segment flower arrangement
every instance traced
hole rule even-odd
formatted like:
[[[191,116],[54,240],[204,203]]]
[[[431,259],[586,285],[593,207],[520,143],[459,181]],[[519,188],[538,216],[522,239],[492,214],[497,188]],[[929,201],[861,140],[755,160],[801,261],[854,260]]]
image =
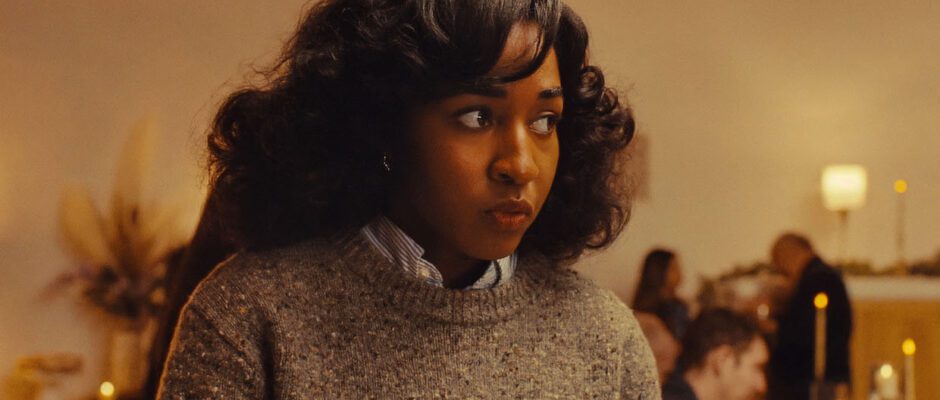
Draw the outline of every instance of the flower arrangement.
[[[721,307],[729,307],[734,308],[743,302],[752,301],[755,306],[760,303],[773,307],[784,294],[783,276],[770,264],[759,260],[748,265],[736,265],[729,271],[713,278],[701,277],[701,285],[697,297],[699,304],[702,308]]]
[[[939,250],[933,259],[927,258],[906,263],[900,262],[892,264],[880,269],[876,269],[869,263],[856,261],[842,264],[836,267],[848,275],[853,276],[895,276],[904,275],[930,277],[940,277],[940,252]]]
[[[909,268],[910,275],[921,275],[935,277],[940,277],[940,251],[939,249],[933,259],[926,259],[917,261],[911,264]]]
[[[760,288],[760,292],[766,294],[770,299],[772,303],[779,303],[786,295],[782,275],[769,263],[762,261],[756,261],[748,265],[735,265],[731,270],[713,278],[701,278],[702,283],[697,298],[701,306],[706,308],[714,306],[728,306],[736,301],[735,285],[745,281],[755,281]],[[933,259],[923,259],[905,265],[895,264],[876,270],[870,262],[859,260],[846,260],[833,266],[848,276],[897,276],[902,275],[932,277],[940,277],[940,250]]]
[[[179,225],[180,207],[166,207],[153,202],[143,203],[142,198],[145,177],[152,160],[154,133],[153,124],[142,122],[132,129],[119,157],[109,212],[107,216],[96,207],[88,191],[78,187],[68,188],[62,193],[59,211],[59,224],[65,245],[78,267],[60,276],[53,286],[79,286],[85,300],[110,315],[134,322],[156,314],[163,301],[165,263],[179,252],[188,237]]]

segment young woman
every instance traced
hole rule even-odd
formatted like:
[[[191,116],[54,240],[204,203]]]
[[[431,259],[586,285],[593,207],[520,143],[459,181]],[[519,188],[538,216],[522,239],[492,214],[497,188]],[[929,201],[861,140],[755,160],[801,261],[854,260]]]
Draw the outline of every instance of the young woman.
[[[639,284],[635,293],[633,304],[633,311],[655,315],[662,321],[676,340],[681,341],[690,322],[688,307],[682,300],[678,298],[676,292],[681,282],[682,276],[678,257],[673,251],[665,249],[654,249],[648,253],[644,260]]]
[[[213,196],[223,229],[242,250],[215,269],[197,288],[182,312],[162,378],[159,398],[596,398],[659,399],[651,353],[631,312],[613,296],[565,267],[588,249],[605,247],[620,233],[629,212],[616,172],[618,157],[633,135],[633,120],[596,68],[586,63],[587,30],[571,9],[555,0],[325,0],[311,8],[266,84],[234,93],[221,107],[209,140],[213,168]]]

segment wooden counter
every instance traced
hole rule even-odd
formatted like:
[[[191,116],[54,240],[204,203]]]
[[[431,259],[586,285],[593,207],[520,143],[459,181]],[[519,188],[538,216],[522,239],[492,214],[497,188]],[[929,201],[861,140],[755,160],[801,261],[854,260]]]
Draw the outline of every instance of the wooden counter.
[[[869,386],[872,367],[882,362],[889,362],[898,368],[903,368],[902,341],[909,337],[915,339],[917,350],[915,356],[915,380],[917,400],[940,399],[940,279],[889,277],[853,277],[846,280],[854,314],[854,328],[851,344],[852,400],[868,400]]]

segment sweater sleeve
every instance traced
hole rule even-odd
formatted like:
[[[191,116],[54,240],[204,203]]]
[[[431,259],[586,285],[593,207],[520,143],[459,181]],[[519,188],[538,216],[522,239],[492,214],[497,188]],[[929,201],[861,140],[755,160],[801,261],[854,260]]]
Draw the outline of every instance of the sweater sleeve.
[[[180,319],[167,361],[165,365],[157,398],[162,400],[215,398],[236,399],[264,399],[264,379],[258,368],[259,362],[258,357],[248,354],[229,339],[203,312],[189,306]]]
[[[621,388],[621,398],[625,400],[661,400],[661,395],[655,361],[650,347],[635,317],[630,312],[628,324],[627,338],[624,350],[624,364],[622,368],[623,374]]]

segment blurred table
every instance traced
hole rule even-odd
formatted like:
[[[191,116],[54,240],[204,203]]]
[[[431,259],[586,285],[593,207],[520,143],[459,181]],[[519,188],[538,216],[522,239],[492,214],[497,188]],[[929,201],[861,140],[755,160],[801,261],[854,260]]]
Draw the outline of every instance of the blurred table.
[[[854,327],[851,345],[852,381],[852,400],[867,400],[870,387],[871,367],[882,362],[889,362],[900,369],[904,367],[901,343],[908,337],[915,339],[917,350],[915,356],[915,386],[918,399],[940,399],[940,319],[940,279],[920,277],[849,277],[846,281],[854,312]]]

